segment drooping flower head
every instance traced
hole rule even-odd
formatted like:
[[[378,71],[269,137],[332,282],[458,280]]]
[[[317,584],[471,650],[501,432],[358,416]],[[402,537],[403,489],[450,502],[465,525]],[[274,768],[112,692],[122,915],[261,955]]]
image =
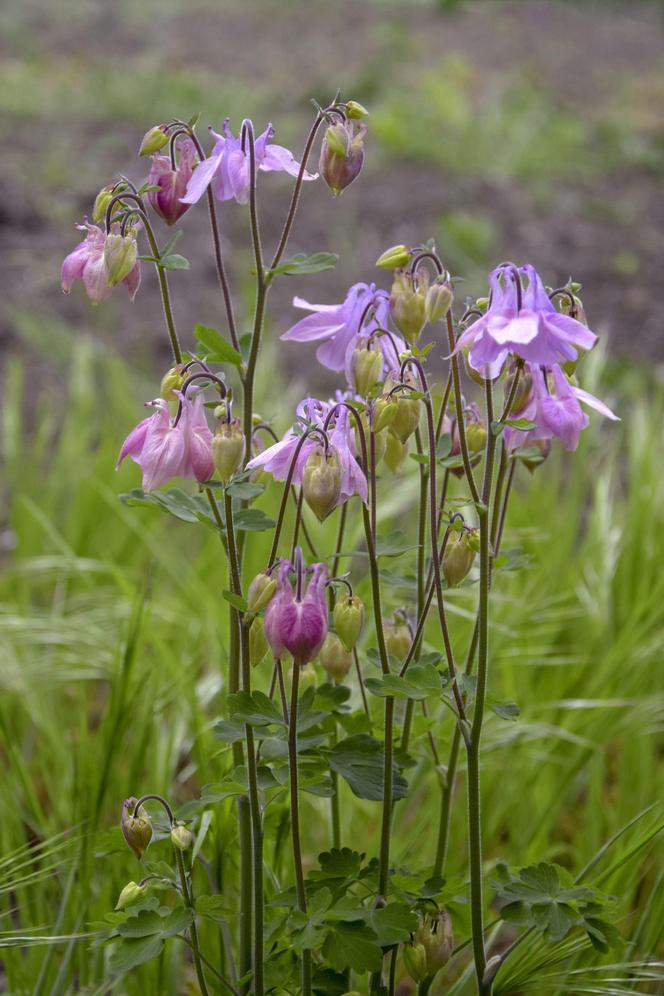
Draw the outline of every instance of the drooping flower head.
[[[327,368],[338,372],[345,371],[349,382],[353,384],[353,352],[359,341],[381,329],[386,329],[389,315],[389,296],[386,291],[377,289],[375,284],[358,283],[351,286],[344,301],[338,305],[324,305],[312,304],[298,297],[293,300],[293,306],[313,312],[300,320],[281,336],[281,340],[300,342],[323,341],[316,354],[318,361]],[[398,368],[399,362],[397,354],[405,349],[405,344],[399,336],[376,336],[376,342],[384,355],[384,372]]]
[[[220,201],[235,200],[240,204],[248,204],[250,192],[250,155],[246,140],[243,144],[242,135],[234,136],[229,126],[229,119],[225,118],[222,135],[210,130],[216,141],[209,157],[199,164],[194,170],[182,200],[186,205],[196,203],[211,183],[214,195]],[[283,171],[294,177],[299,174],[300,165],[289,150],[270,141],[274,134],[274,127],[269,123],[267,128],[254,142],[254,152],[256,168],[262,171]],[[314,180],[317,176],[304,170],[304,180]]]
[[[303,666],[314,658],[323,644],[328,628],[328,612],[325,591],[328,574],[326,564],[318,563],[306,567],[300,547],[295,551],[295,564],[285,560],[279,564],[277,591],[266,609],[264,623],[265,633],[275,658],[281,658],[286,651],[292,655],[296,665]],[[294,588],[288,578],[294,571],[295,583]],[[311,579],[305,589],[305,575],[310,575]]]
[[[151,167],[147,180],[150,185],[160,189],[148,191],[148,199],[155,212],[169,225],[173,225],[191,206],[182,200],[186,192],[188,184],[192,176],[196,157],[196,149],[192,139],[178,139],[175,144],[176,162],[174,167],[170,156],[153,155]]]
[[[364,161],[364,139],[367,129],[364,123],[358,124],[356,130],[353,120],[342,117],[328,126],[322,143],[319,164],[319,171],[335,198],[357,178],[362,169]]]
[[[83,282],[88,297],[94,306],[109,297],[113,289],[109,282],[109,275],[105,258],[107,235],[100,227],[84,221],[84,223],[75,227],[86,232],[86,236],[64,260],[61,269],[61,284],[63,292],[69,293],[74,282],[79,279]],[[120,279],[127,287],[132,301],[139,287],[141,277],[140,262],[136,257],[128,273]],[[119,234],[119,225],[114,224],[110,233],[116,240]]]
[[[457,342],[454,352],[469,346],[469,365],[485,377],[492,379],[499,375],[510,354],[534,364],[548,367],[577,359],[577,349],[590,350],[597,340],[596,335],[575,318],[557,311],[551,301],[537,272],[531,264],[518,268],[511,264],[503,264],[490,273],[491,299],[487,311],[464,331]]]

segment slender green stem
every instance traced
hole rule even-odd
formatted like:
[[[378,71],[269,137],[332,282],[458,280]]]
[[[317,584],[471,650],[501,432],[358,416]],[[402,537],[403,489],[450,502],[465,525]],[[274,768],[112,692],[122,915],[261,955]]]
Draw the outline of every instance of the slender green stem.
[[[428,977],[418,984],[417,996],[427,996],[430,991],[433,980],[433,977]]]
[[[208,991],[201,959],[196,921],[193,893],[190,889],[187,880],[182,851],[175,844],[173,848],[180,879],[183,898],[186,907],[192,911],[192,921],[189,929],[191,941],[191,946],[197,978],[202,996],[208,996]]]
[[[291,831],[298,910],[307,915],[307,906],[302,857],[299,812],[298,787],[297,730],[298,696],[299,688],[299,663],[294,660],[292,674],[291,701],[288,736],[290,785]],[[302,996],[312,996],[312,960],[311,951],[305,949],[302,953],[301,975],[302,981]]]
[[[297,499],[295,513],[295,519],[293,529],[293,537],[291,547],[291,560],[295,560],[295,551],[298,545],[299,533],[300,527],[302,520],[302,510],[304,495],[303,487],[300,487]]]
[[[286,219],[275,254],[270,265],[270,271],[277,267],[284,253],[296,215],[308,160],[319,128],[324,118],[323,114],[318,114],[312,125],[304,147],[299,170]]]
[[[448,341],[451,354],[451,364],[456,415],[456,424],[465,473],[473,500],[477,503],[481,499],[476,485],[470,461],[466,438],[459,370],[458,355],[453,352],[456,344],[453,321],[451,311],[447,311],[447,319]],[[491,435],[490,426],[487,434]]]
[[[339,520],[337,537],[335,547],[335,553],[332,566],[332,576],[335,577],[338,573],[340,558],[340,553],[342,552],[347,518],[348,502],[345,502],[341,508]]]
[[[417,558],[417,619],[421,618],[423,612],[425,600],[425,585],[426,531],[429,475],[425,464],[419,463],[419,470],[418,541]],[[405,706],[401,740],[401,748],[407,752],[411,731],[415,700],[408,699]],[[421,433],[419,427],[415,431],[416,447],[418,455],[423,456]],[[413,659],[418,661],[421,647],[421,636],[414,647]]]
[[[331,826],[332,846],[339,849],[341,845],[340,818],[339,793],[339,781],[337,772],[331,771],[332,790],[332,794],[330,798],[330,810]],[[333,748],[337,741],[336,721],[334,725],[334,730],[330,737],[330,746]]]
[[[371,715],[366,691],[363,678],[361,666],[359,661],[359,657],[357,652],[357,648],[353,648],[353,653],[356,672],[364,709],[366,716],[371,724]]]

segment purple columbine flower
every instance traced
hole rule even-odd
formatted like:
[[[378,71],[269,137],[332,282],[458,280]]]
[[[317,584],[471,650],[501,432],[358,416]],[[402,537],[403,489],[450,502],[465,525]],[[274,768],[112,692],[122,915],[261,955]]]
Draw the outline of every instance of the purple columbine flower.
[[[248,462],[246,469],[251,471],[259,469],[271,474],[276,480],[285,481],[302,437],[302,427],[322,429],[327,415],[336,403],[329,403],[313,398],[306,398],[298,405],[296,411],[299,432],[291,428],[280,441],[267,448]],[[350,422],[350,415],[346,408],[339,406],[335,410],[327,430],[328,447],[337,458],[342,472],[340,496],[337,504],[341,505],[356,493],[366,504],[368,494],[366,477],[357,460],[353,428]],[[295,463],[292,484],[301,484],[305,465],[311,453],[321,442],[320,434],[315,433],[302,444]]]
[[[277,590],[266,610],[264,624],[266,636],[275,658],[281,658],[286,651],[292,655],[296,666],[302,666],[310,662],[320,650],[328,630],[328,613],[326,596],[327,568],[324,563],[317,563],[306,568],[301,549],[297,547],[294,566],[288,561],[282,561],[279,567],[279,578]],[[295,570],[295,589],[290,585],[289,574]],[[305,574],[312,574],[305,592],[304,584]]]
[[[79,279],[83,282],[87,295],[94,306],[110,296],[113,288],[108,284],[108,275],[104,259],[104,252],[107,235],[102,229],[86,221],[82,224],[75,226],[82,231],[86,231],[86,237],[63,261],[61,271],[61,285],[64,293],[69,293],[74,282]],[[141,277],[140,262],[138,259],[130,272],[122,281],[127,287],[132,301],[139,289]],[[119,225],[114,224],[111,231],[115,236],[119,231]]]
[[[225,118],[222,135],[210,130],[216,141],[211,154],[195,168],[182,201],[186,204],[196,203],[212,182],[215,197],[221,201],[235,199],[238,204],[248,204],[250,189],[250,158],[248,147],[243,149],[241,136],[235,137],[229,127],[229,119]],[[288,149],[270,142],[274,132],[273,126],[269,123],[267,128],[254,142],[256,168],[263,171],[283,171],[293,176],[298,176],[301,166]],[[311,180],[317,179],[317,174],[311,174],[305,170],[302,179]]]
[[[293,298],[293,306],[314,312],[299,321],[281,336],[281,340],[303,342],[325,340],[316,353],[318,361],[327,368],[339,372],[346,370],[347,376],[351,368],[352,354],[360,335],[366,336],[380,329],[386,329],[389,315],[389,296],[386,291],[377,289],[375,284],[358,283],[351,286],[343,303],[338,305],[324,305],[312,304],[298,297]],[[398,335],[376,337],[383,353],[386,371],[399,368],[399,361],[396,353],[405,349],[405,344]]]
[[[577,448],[581,432],[589,423],[588,416],[581,407],[581,402],[592,408],[611,420],[620,420],[601,400],[570,383],[560,366],[554,364],[548,372],[538,366],[531,366],[532,388],[528,400],[519,412],[511,414],[512,419],[525,418],[535,423],[535,428],[525,431],[509,426],[504,431],[504,442],[508,452],[538,441],[556,438],[560,440],[564,448],[571,451]]]
[[[470,366],[491,380],[499,375],[510,353],[534,364],[549,367],[577,358],[577,349],[590,350],[598,338],[578,320],[557,311],[548,296],[539,275],[531,264],[518,268],[510,264],[500,266],[490,274],[491,300],[487,312],[464,331],[456,345],[454,353],[468,345]],[[523,286],[522,276],[527,277],[527,285]]]
[[[143,420],[134,428],[125,441],[118,457],[117,466],[129,455],[142,469],[142,486],[145,492],[154,490],[177,476],[196,480],[200,483],[210,479],[214,473],[211,445],[212,434],[207,424],[203,407],[203,397],[199,393],[192,404],[190,398],[180,395],[182,407],[179,419],[171,417],[167,401],[159,398],[145,404],[155,409],[153,415]]]
[[[147,180],[149,184],[160,189],[148,191],[148,199],[155,212],[169,225],[174,225],[191,205],[182,201],[193,173],[196,156],[196,147],[191,139],[176,140],[175,148],[177,157],[174,170],[170,156],[153,155],[151,168]]]

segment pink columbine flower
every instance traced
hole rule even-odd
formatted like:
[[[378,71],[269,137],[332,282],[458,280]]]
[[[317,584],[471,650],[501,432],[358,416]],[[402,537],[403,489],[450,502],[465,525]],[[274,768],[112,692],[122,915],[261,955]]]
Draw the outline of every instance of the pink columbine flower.
[[[535,428],[525,431],[509,426],[504,430],[504,443],[509,452],[537,441],[558,438],[566,450],[573,450],[577,448],[581,432],[589,423],[588,416],[581,407],[581,402],[611,420],[620,420],[603,402],[589,393],[571,384],[560,367],[555,364],[548,372],[537,366],[529,367],[532,378],[532,390],[526,403],[520,411],[509,415],[511,419],[525,418],[535,423]]]
[[[159,398],[145,404],[155,409],[154,414],[143,420],[134,428],[125,441],[119,454],[117,466],[129,455],[142,469],[142,485],[144,492],[152,491],[176,477],[184,477],[202,482],[210,479],[214,473],[211,445],[212,434],[207,424],[203,407],[203,397],[199,393],[192,404],[189,398],[181,396],[182,408],[179,419],[171,417],[167,401]]]
[[[518,268],[509,264],[500,266],[490,274],[491,302],[486,313],[466,329],[457,342],[454,353],[468,345],[470,365],[484,376],[492,379],[499,375],[510,353],[534,364],[551,367],[577,358],[577,349],[590,350],[598,338],[581,322],[557,311],[548,296],[539,275],[531,264]],[[523,277],[528,281],[524,288]]]
[[[177,155],[176,166],[174,170],[170,156],[154,155],[147,183],[160,189],[148,191],[148,199],[155,212],[169,225],[173,225],[191,206],[182,200],[186,192],[188,184],[192,176],[196,157],[196,147],[191,139],[177,140],[175,147]]]
[[[280,337],[285,341],[307,342],[325,340],[316,353],[318,361],[324,366],[337,372],[346,371],[349,382],[353,351],[361,335],[366,336],[379,329],[386,329],[389,315],[389,296],[386,291],[377,289],[375,284],[357,283],[350,287],[344,301],[338,305],[324,305],[312,304],[298,297],[293,298],[294,306],[314,313],[300,320]],[[398,352],[405,350],[405,344],[399,336],[393,334],[389,337],[384,335],[376,338],[383,353],[386,372],[399,367]]]
[[[64,260],[61,269],[61,284],[63,292],[69,293],[75,280],[82,280],[87,294],[92,304],[96,305],[110,296],[112,289],[108,282],[108,275],[104,259],[104,252],[107,235],[101,228],[86,221],[81,225],[75,226],[88,234]],[[131,271],[122,281],[127,287],[132,301],[138,290],[141,278],[140,261],[137,260]],[[119,230],[119,226],[114,225],[112,229],[114,236]]]
[[[222,135],[210,130],[216,141],[212,154],[195,168],[182,201],[186,204],[196,203],[212,182],[214,196],[221,201],[235,199],[238,204],[248,204],[250,189],[250,157],[248,149],[242,147],[241,135],[235,138],[229,126],[229,119],[225,118]],[[269,123],[267,128],[254,142],[256,168],[263,171],[283,171],[293,176],[299,175],[300,166],[290,151],[283,147],[269,142],[275,132],[273,126]],[[314,180],[318,176],[305,171],[302,177],[306,180]]]
[[[277,590],[266,610],[264,624],[266,636],[275,658],[281,658],[286,651],[292,655],[295,665],[302,666],[310,662],[320,650],[328,630],[328,613],[325,589],[328,575],[325,563],[316,563],[306,569],[301,549],[297,547],[294,566],[288,561],[282,561],[279,567],[279,577]],[[295,570],[295,589],[290,585],[289,574]],[[304,586],[305,574],[312,575],[305,592]]]
[[[334,404],[311,398],[301,401],[296,410],[299,432],[291,428],[282,439],[253,458],[247,465],[247,470],[261,469],[272,475],[276,480],[285,481],[302,435],[302,426],[322,429],[326,418]],[[342,472],[341,489],[338,505],[342,504],[357,493],[363,502],[367,502],[367,483],[365,475],[356,458],[354,434],[348,410],[343,407],[337,407],[327,430],[328,445],[337,457]],[[293,484],[302,484],[304,467],[310,454],[320,443],[320,435],[314,434],[303,443],[296,460],[292,480]]]

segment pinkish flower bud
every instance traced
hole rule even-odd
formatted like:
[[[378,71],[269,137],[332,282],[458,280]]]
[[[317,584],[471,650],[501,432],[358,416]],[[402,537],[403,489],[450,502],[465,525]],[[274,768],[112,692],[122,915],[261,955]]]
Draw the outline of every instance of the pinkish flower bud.
[[[464,580],[472,568],[478,548],[478,539],[476,530],[463,529],[459,531],[455,530],[450,532],[442,559],[442,567],[444,576],[449,587],[455,587]]]
[[[332,512],[338,503],[341,496],[342,474],[337,455],[331,448],[326,454],[323,446],[316,446],[309,455],[305,463],[302,478],[302,485],[305,501],[321,522]]]
[[[293,568],[289,562],[283,561],[279,569],[279,582],[277,592],[268,606],[265,615],[265,633],[275,658],[280,658],[287,651],[293,656],[295,664],[301,666],[309,662],[316,656],[322,645],[328,629],[328,615],[325,588],[327,577],[327,567],[321,563],[312,565],[308,570],[313,576],[304,592],[305,566],[301,551],[298,547],[296,551],[296,586],[294,591],[287,577]]]
[[[126,234],[122,235],[119,230],[115,230],[119,226],[113,225],[112,231],[107,235],[104,247],[104,263],[108,286],[113,287],[127,278],[136,265],[138,256],[138,247],[134,230],[128,229]]]
[[[366,132],[366,125],[360,124],[355,134],[352,121],[339,121],[328,127],[322,144],[319,165],[319,171],[335,197],[354,181],[361,171],[364,160],[363,138]]]
[[[390,430],[386,435],[386,445],[384,455],[384,463],[392,473],[397,473],[403,466],[408,458],[410,447],[409,441],[402,443],[400,439]]]
[[[410,345],[414,345],[418,340],[426,321],[426,302],[429,278],[426,271],[419,271],[415,274],[411,274],[405,271],[396,271],[390,294],[390,314],[396,326]]]
[[[351,652],[356,644],[361,633],[364,621],[364,606],[360,598],[354,595],[345,595],[337,599],[333,612],[333,618],[335,630],[346,651]]]
[[[353,660],[352,654],[344,646],[336,633],[328,633],[320,651],[320,662],[328,677],[336,684],[341,684],[351,669]]]
[[[191,205],[182,201],[193,172],[197,156],[195,145],[190,139],[176,141],[177,162],[174,169],[170,156],[153,156],[148,180],[149,184],[160,189],[149,191],[147,195],[149,202],[157,214],[169,225],[173,225],[188,210]]]
[[[139,806],[138,813],[134,816],[134,812],[138,799],[133,796],[123,802],[121,822],[121,828],[126,841],[136,856],[140,860],[145,852],[151,840],[153,831],[150,816],[143,806]]]
[[[245,446],[245,439],[239,419],[233,419],[229,422],[223,418],[218,421],[211,443],[214,466],[222,481],[225,482],[229,480],[242,464]]]
[[[168,131],[165,124],[161,124],[153,127],[147,131],[142,140],[139,150],[139,156],[144,156],[151,155],[158,152],[168,144],[169,140]]]

